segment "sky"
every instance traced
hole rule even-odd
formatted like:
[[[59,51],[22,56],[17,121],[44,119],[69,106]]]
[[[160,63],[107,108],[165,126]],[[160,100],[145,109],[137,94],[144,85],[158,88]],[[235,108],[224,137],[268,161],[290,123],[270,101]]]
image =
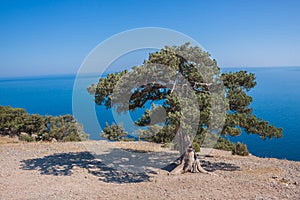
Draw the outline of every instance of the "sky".
[[[217,60],[220,67],[239,67],[300,66],[300,0],[294,0],[204,0],[123,0],[104,0],[100,1],[90,0],[26,0],[22,1],[10,0],[0,0],[0,77],[31,76],[53,74],[75,74],[82,63],[91,50],[101,42],[115,34],[131,29],[146,27],[161,27],[175,30],[190,36],[200,44]]]

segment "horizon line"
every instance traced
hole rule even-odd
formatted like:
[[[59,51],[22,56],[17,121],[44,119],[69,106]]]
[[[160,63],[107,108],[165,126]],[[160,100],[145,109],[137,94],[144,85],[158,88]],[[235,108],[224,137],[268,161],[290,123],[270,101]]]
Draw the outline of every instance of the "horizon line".
[[[23,75],[15,75],[1,76],[0,74],[0,79],[3,80],[17,79],[30,78],[37,78],[48,77],[67,76],[76,76],[77,74],[77,72],[71,72],[69,73],[57,73],[41,74]],[[296,68],[300,67],[300,65],[298,66],[281,66],[277,65],[279,66],[232,66],[220,67],[220,69],[236,69],[241,68],[239,69],[252,68]],[[98,73],[99,72],[92,72],[88,73],[84,73],[84,75],[94,75]],[[106,71],[104,74],[117,72],[122,69],[118,69],[120,70],[112,71]]]

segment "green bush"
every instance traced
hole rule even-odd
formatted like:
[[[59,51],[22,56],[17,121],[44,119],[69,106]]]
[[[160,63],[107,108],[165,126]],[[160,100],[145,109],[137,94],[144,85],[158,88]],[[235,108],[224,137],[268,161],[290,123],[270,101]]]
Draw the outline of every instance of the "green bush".
[[[31,137],[33,136],[27,135],[22,134],[20,135],[19,136],[19,140],[28,142],[32,142],[35,141],[35,138]]]
[[[232,151],[233,156],[234,155],[246,156],[250,155],[249,154],[246,144],[241,144],[243,143],[238,142],[235,147]]]
[[[231,142],[227,139],[225,139],[221,137],[220,137],[217,142],[215,146],[213,147],[216,149],[228,151],[232,151],[236,148],[236,144],[232,142]]]
[[[123,127],[122,124],[118,125],[117,125],[113,123],[110,127],[108,123],[106,123],[106,127],[104,129],[101,133],[100,135],[105,138],[112,141],[121,141],[125,139],[127,135],[127,132],[125,132]]]
[[[0,135],[18,136],[20,140],[29,142],[37,140],[38,141],[50,141],[54,138],[58,141],[76,141],[87,140],[88,136],[83,130],[82,126],[75,120],[73,116],[69,115],[57,116],[47,116],[45,117],[40,115],[27,113],[24,109],[18,108],[13,108],[9,106],[0,106]],[[33,134],[37,136],[34,139],[32,136]],[[28,133],[26,134],[21,134],[21,132]]]

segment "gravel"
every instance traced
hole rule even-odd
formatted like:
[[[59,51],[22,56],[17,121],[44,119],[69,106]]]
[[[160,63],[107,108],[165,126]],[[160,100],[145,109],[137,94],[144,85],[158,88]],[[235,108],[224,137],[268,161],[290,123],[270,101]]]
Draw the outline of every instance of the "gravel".
[[[144,142],[111,143],[103,141],[84,141],[86,142],[68,143],[8,143],[0,145],[0,199],[120,199],[124,200],[129,199],[300,199],[300,162],[267,158],[260,158],[253,156],[241,157],[232,155],[228,152],[216,150],[201,149],[210,156],[200,155],[202,166],[212,174],[190,173],[178,175],[168,175],[168,171],[164,170],[162,166],[168,164],[177,157],[177,153],[162,148],[158,145]],[[133,166],[132,163],[140,163]]]

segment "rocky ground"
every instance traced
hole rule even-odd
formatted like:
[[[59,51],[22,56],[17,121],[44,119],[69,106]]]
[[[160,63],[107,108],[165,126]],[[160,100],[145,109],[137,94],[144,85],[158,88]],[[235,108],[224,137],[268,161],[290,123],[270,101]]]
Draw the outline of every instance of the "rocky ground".
[[[175,152],[164,149],[158,145],[144,142],[111,143],[102,141],[90,141],[75,143],[21,143],[15,140],[1,138],[0,143],[0,199],[124,199],[236,199],[300,199],[300,162],[265,158],[232,156],[229,152],[207,149],[203,149],[200,157],[204,168],[212,173],[208,174],[194,174],[190,173],[178,175],[168,175],[171,165],[167,166],[179,155]]]

